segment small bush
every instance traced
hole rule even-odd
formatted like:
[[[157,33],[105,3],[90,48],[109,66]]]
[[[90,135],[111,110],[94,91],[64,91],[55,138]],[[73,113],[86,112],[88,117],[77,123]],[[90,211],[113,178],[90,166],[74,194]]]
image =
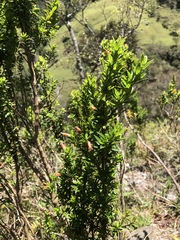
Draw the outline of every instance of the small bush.
[[[171,64],[173,66],[177,68],[178,69],[180,69],[180,60],[176,59],[172,61]]]
[[[168,27],[168,22],[167,21],[163,21],[162,24],[163,28],[168,29],[169,25]]]
[[[169,35],[171,36],[178,37],[179,35],[177,32],[173,31],[172,32],[171,31]]]

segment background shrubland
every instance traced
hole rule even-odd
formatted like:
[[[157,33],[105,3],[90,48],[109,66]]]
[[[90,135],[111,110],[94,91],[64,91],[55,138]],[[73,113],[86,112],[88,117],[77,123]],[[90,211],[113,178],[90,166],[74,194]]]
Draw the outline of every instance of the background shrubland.
[[[127,239],[128,231],[153,223],[157,224],[167,239],[179,239],[180,188],[179,184],[180,156],[180,124],[180,93],[179,86],[180,50],[178,37],[180,33],[179,11],[180,1],[155,1],[151,0],[131,1],[125,0],[103,1],[57,1],[16,0],[18,1],[1,1],[0,6],[0,109],[0,239]]]

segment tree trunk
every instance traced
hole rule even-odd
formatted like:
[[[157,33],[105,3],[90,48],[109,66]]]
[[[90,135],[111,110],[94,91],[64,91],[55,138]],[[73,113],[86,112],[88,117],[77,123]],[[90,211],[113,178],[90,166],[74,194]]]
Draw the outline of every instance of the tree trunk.
[[[80,83],[82,83],[84,78],[85,78],[85,75],[83,70],[82,63],[80,55],[78,43],[74,32],[71,25],[70,21],[69,20],[66,24],[67,27],[71,37],[73,44],[75,52],[76,58],[76,69],[78,70],[80,78]]]

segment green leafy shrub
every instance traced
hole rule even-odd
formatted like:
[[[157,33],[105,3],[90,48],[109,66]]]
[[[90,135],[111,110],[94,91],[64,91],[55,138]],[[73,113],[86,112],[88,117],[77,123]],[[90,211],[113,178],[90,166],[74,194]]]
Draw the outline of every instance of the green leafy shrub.
[[[102,54],[100,60],[103,69],[99,76],[88,75],[80,89],[72,92],[71,97],[70,110],[71,130],[67,133],[62,133],[64,140],[61,144],[64,165],[60,172],[60,177],[58,186],[58,195],[64,208],[67,225],[66,232],[70,239],[76,240],[85,239],[100,239],[104,240],[111,236],[113,240],[114,232],[111,230],[116,220],[117,209],[115,208],[117,199],[117,190],[116,171],[117,164],[121,162],[122,158],[119,146],[119,141],[121,140],[124,130],[121,123],[118,121],[118,117],[124,110],[124,105],[130,102],[131,98],[134,94],[133,86],[143,80],[145,76],[145,70],[151,62],[147,62],[147,57],[142,54],[138,60],[133,53],[129,51],[125,40],[118,39],[106,40],[102,41]]]
[[[179,124],[180,112],[180,90],[178,90],[176,85],[176,81],[175,76],[172,81],[170,83],[166,92],[165,90],[159,98],[158,101],[162,114],[167,117],[170,122],[170,125],[173,127],[170,129],[176,132],[178,124]]]

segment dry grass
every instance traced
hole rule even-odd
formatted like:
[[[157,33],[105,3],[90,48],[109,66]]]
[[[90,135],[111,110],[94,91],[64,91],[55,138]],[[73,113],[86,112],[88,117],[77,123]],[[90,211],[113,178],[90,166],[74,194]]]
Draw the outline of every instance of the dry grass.
[[[155,236],[151,239],[156,240],[170,240],[174,239],[175,240],[179,239],[180,235],[180,217],[179,219],[180,210],[178,194],[171,178],[154,156],[138,141],[137,142],[136,148],[132,159],[127,160],[130,166],[125,175],[125,191],[133,193],[130,198],[125,197],[127,206],[136,218],[141,225],[135,227],[146,226],[150,224],[155,224],[157,228],[154,230]],[[175,133],[167,121],[159,123],[155,122],[148,123],[145,128],[143,128],[140,134],[146,142],[161,158],[164,163],[171,172],[171,174],[175,177],[177,182],[180,182],[179,174],[180,166],[180,142],[179,140],[180,126]]]

